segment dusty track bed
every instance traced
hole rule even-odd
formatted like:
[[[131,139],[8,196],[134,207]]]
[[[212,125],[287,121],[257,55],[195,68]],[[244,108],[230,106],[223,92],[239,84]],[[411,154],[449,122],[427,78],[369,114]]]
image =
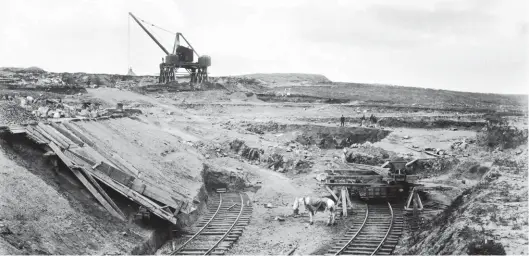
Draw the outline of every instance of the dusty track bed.
[[[215,193],[211,195],[207,207],[207,211],[195,224],[191,229],[186,231],[186,234],[170,242],[172,248],[171,255],[223,255],[236,243],[242,234],[245,227],[250,221],[252,213],[252,207],[246,194],[233,192],[227,193]]]
[[[358,218],[353,221],[353,227],[346,231],[342,239],[339,239],[328,252],[331,255],[374,255],[372,254],[388,255],[392,253],[403,231],[403,216],[400,207],[393,208],[389,202],[387,205],[381,204],[370,204],[362,206],[365,216],[364,218]]]

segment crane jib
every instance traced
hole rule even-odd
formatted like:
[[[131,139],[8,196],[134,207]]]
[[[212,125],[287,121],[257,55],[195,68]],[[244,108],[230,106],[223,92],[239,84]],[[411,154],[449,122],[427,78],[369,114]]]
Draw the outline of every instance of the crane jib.
[[[130,11],[129,14],[139,25],[149,36],[165,53],[166,55],[170,55],[170,54],[163,46],[143,25]]]

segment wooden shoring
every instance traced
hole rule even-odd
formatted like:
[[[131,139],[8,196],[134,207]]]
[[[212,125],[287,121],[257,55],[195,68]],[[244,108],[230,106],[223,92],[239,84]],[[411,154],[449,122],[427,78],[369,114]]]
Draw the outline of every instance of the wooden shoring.
[[[347,205],[346,192],[346,188],[342,188],[341,191],[342,207],[343,216],[347,216]]]
[[[58,131],[51,126],[47,124],[42,123],[38,123],[38,125],[37,126],[42,128],[43,129],[49,134],[58,140],[62,141],[63,142],[69,146],[69,147],[74,144],[73,142],[63,135]]]
[[[50,142],[50,140],[46,138],[41,134],[35,130],[32,126],[28,126],[26,130],[26,134],[29,136],[32,136],[37,139],[44,144],[46,144]]]
[[[106,192],[93,177],[90,173],[83,168],[79,168],[85,175],[88,179],[101,194],[115,210],[117,213],[125,218],[125,216],[123,212],[121,210],[114,202]]]
[[[350,194],[350,192],[348,188],[346,188],[346,197],[348,205],[349,208],[353,209],[353,205],[351,201]]]
[[[91,147],[98,153],[102,156],[106,158],[110,163],[124,171],[126,171],[135,176],[137,176],[139,172],[138,170],[134,168],[119,156],[116,154],[104,150],[98,146],[96,144],[89,134],[84,133],[75,127],[71,130],[76,130],[77,133],[76,136],[77,134],[81,134],[84,136],[78,136],[82,141]],[[74,125],[69,125],[68,128],[74,127]],[[66,127],[66,122],[65,125]]]
[[[76,127],[73,125],[67,122],[64,122],[63,125],[71,132],[76,136],[81,139],[82,142],[91,147],[93,147],[95,143],[85,136],[85,134]]]
[[[328,187],[330,186],[325,186],[325,187],[329,193],[333,196],[333,199],[334,197],[337,203],[338,203],[339,199],[338,200],[338,196],[336,196],[334,192]]]
[[[35,129],[48,139],[54,143],[62,148],[69,148],[69,144],[65,142],[56,136],[53,136],[47,129],[42,127],[46,127],[40,123],[38,124],[40,125],[35,126]]]
[[[26,129],[28,134],[33,134],[31,135],[35,136],[40,139],[44,142],[49,143],[50,141],[50,139],[49,139],[41,133],[40,132],[36,130],[34,126],[27,126],[27,128]]]
[[[85,146],[84,145],[84,143],[72,133],[70,132],[66,129],[62,127],[59,124],[52,122],[49,124],[65,137],[67,138],[74,143],[81,147]]]
[[[181,208],[184,202],[176,199],[167,194],[169,193],[157,187],[156,186],[140,179],[134,177],[123,171],[108,164],[103,161],[94,161],[72,150],[66,151],[72,155],[89,164],[93,169],[104,173],[113,180],[135,191],[140,194],[150,198],[152,198],[173,208],[178,212]]]
[[[86,168],[85,170],[89,171],[93,176],[95,178],[111,188],[116,191],[130,199],[145,207],[154,214],[161,218],[166,220],[176,225],[177,221],[175,215],[167,211],[161,209],[162,206],[159,205],[148,198],[129,188],[119,183],[113,181],[111,178],[100,172]]]
[[[126,220],[124,216],[116,211],[87,179],[83,175],[77,168],[72,161],[68,157],[64,155],[60,148],[53,142],[50,142],[49,145],[50,147],[55,153],[72,172],[87,189],[96,199],[109,213],[123,221]]]

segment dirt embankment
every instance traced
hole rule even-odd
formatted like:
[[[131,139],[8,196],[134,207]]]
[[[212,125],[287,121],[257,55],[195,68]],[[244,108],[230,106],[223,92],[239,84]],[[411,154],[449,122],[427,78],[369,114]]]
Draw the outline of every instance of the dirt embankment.
[[[402,241],[402,246],[394,253],[401,254],[428,255],[439,254],[505,254],[526,255],[529,251],[529,239],[528,235],[529,223],[527,219],[528,209],[527,164],[527,147],[523,145],[524,154],[513,158],[508,152],[488,157],[495,162],[485,163],[476,159],[464,161],[452,167],[448,173],[428,180],[433,184],[453,186],[461,189],[460,195],[455,196],[443,211],[432,219],[421,223],[420,228],[416,233],[408,234]]]
[[[127,254],[143,243],[152,234],[153,228],[139,226],[132,223],[123,222],[111,216],[72,175],[70,175],[61,164],[58,173],[48,160],[41,156],[44,152],[32,148],[29,143],[22,142],[21,138],[7,140],[3,138],[0,143],[0,244],[9,244],[8,253],[36,254]],[[128,212],[125,204],[123,211]]]

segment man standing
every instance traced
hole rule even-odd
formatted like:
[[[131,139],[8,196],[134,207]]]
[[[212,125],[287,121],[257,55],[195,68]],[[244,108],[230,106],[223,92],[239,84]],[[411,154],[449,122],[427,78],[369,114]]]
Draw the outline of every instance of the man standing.
[[[343,127],[345,123],[345,117],[342,115],[340,119],[341,123],[342,128]]]
[[[360,126],[364,126],[364,123],[366,120],[365,114],[364,114],[361,119],[361,121]]]

